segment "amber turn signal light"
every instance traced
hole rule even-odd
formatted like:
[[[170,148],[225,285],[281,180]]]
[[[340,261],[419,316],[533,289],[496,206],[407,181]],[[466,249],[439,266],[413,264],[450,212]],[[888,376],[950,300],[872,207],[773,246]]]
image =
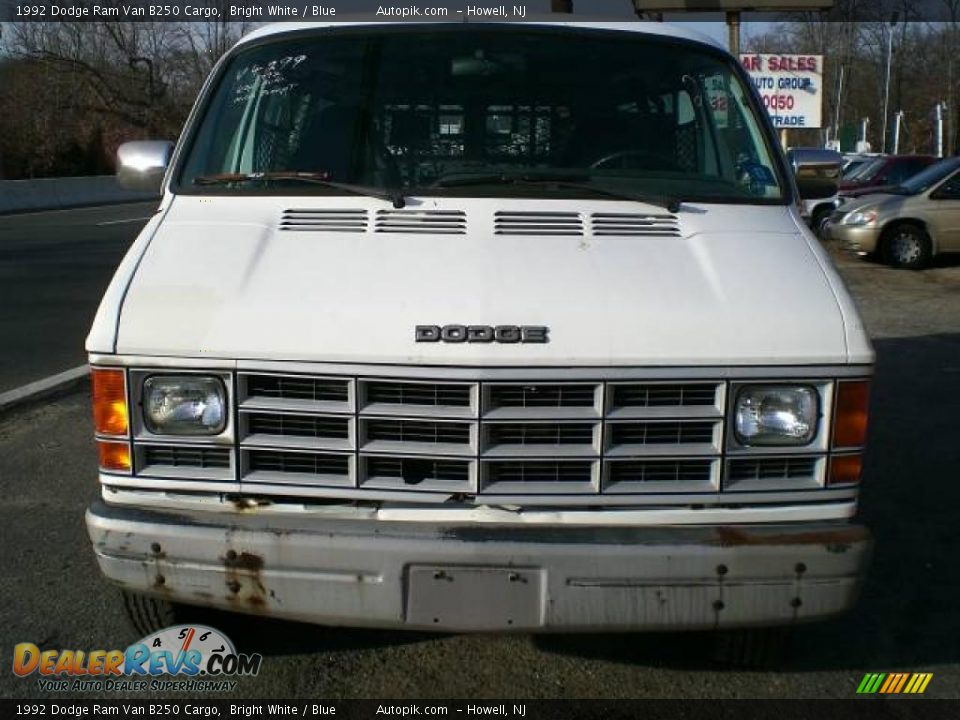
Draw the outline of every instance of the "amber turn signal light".
[[[131,458],[128,444],[124,442],[114,442],[97,440],[99,463],[100,468],[105,470],[129,472],[131,468]]]
[[[93,368],[91,372],[94,424],[95,430],[98,434],[109,435],[126,435],[129,427],[124,370]]]
[[[828,486],[845,485],[856,484],[860,482],[862,467],[862,454],[854,454],[852,455],[845,455],[833,456],[830,460],[828,482]]]
[[[851,447],[859,447],[864,445],[866,437],[868,417],[869,389],[869,381],[840,381],[838,385],[836,397],[836,407],[833,431],[832,444],[834,448]]]

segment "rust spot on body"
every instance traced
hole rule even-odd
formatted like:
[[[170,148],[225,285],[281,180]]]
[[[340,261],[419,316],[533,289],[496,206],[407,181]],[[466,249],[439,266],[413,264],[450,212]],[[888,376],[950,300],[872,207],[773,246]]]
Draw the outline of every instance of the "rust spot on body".
[[[231,497],[229,500],[236,510],[247,513],[256,511],[259,507],[273,504],[269,500],[262,498],[238,497]]]
[[[221,558],[226,571],[226,577],[227,599],[232,603],[244,604],[252,608],[263,609],[267,604],[267,595],[273,596],[273,592],[268,590],[263,584],[261,572],[264,566],[263,558],[253,553],[230,550]]]
[[[264,565],[264,561],[260,556],[246,552],[237,553],[231,550],[227,552],[226,556],[222,559],[226,568],[229,569],[245,571],[256,574],[260,572]]]
[[[795,545],[821,545],[831,552],[839,553],[846,552],[853,544],[866,541],[870,535],[865,528],[854,526],[839,529],[817,530],[789,533],[773,533],[757,532],[741,526],[725,526],[716,528],[717,538],[721,546],[772,546]]]

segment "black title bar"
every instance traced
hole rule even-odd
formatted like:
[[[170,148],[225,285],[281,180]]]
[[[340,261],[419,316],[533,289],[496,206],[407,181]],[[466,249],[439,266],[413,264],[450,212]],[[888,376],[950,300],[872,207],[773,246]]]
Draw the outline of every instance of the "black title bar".
[[[627,0],[572,0],[573,14],[550,14],[551,0],[502,1],[498,0],[412,0],[405,2],[378,2],[374,0],[0,0],[0,22],[306,22],[384,21],[391,22],[471,21],[500,21],[519,22],[548,19],[638,21],[637,10],[649,10],[642,19],[665,19],[671,22],[724,20],[720,0],[680,0],[679,4],[698,9],[715,5],[718,12],[655,12],[658,7],[670,8],[678,5],[678,0],[663,3]],[[951,5],[943,0],[912,0],[905,11],[902,0],[878,0],[867,3],[837,3],[828,11],[799,11],[798,0],[782,0],[783,12],[753,12],[757,3],[743,0],[743,21],[809,20],[847,22],[888,22],[896,7],[900,21],[947,21]],[[764,0],[763,8],[777,7],[778,0]],[[731,0],[721,0],[724,11],[737,4]]]
[[[314,720],[385,720],[415,718],[451,718],[466,720],[481,718],[501,718],[515,720],[634,720],[688,719],[705,720],[750,720],[757,718],[784,720],[808,720],[812,717],[865,720],[911,720],[915,718],[954,720],[960,702],[948,700],[886,701],[879,700],[763,701],[669,700],[421,700],[238,700],[171,698],[162,700],[74,699],[64,697],[51,700],[0,700],[0,714],[7,718],[97,718],[101,717],[250,718],[306,718]]]

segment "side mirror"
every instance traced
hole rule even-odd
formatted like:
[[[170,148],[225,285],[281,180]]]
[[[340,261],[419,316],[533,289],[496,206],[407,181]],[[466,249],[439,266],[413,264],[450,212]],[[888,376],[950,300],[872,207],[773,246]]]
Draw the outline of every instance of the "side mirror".
[[[805,200],[811,200],[828,198],[837,194],[842,170],[842,158],[840,154],[834,151],[814,148],[793,148],[788,153],[788,158],[794,171],[797,185],[801,198]]]
[[[133,141],[122,144],[117,151],[117,172],[118,184],[125,189],[144,192],[159,193],[163,179],[173,153],[174,145],[171,141]]]

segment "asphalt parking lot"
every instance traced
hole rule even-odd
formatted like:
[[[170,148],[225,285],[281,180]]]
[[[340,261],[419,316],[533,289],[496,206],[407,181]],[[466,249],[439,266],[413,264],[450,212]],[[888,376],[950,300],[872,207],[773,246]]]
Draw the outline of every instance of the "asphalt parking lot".
[[[837,254],[837,264],[859,302],[878,353],[861,515],[877,536],[876,553],[861,603],[843,619],[802,627],[791,652],[777,671],[745,672],[727,670],[711,661],[711,638],[698,634],[535,636],[448,636],[320,628],[246,617],[209,614],[206,620],[232,637],[242,651],[265,654],[261,675],[240,681],[235,697],[385,698],[762,697],[850,698],[865,671],[933,671],[927,697],[960,697],[960,562],[960,533],[956,532],[960,493],[960,451],[956,419],[960,413],[960,260],[947,260],[922,273],[897,271]],[[0,417],[0,537],[4,549],[0,574],[0,649],[26,640],[48,648],[115,648],[137,639],[124,620],[116,592],[100,580],[83,526],[83,509],[97,494],[94,451],[86,392],[78,392],[43,405],[25,408]],[[0,672],[0,697],[39,697],[35,679],[22,680]]]
[[[85,363],[84,341],[100,299],[118,263],[156,206],[154,202],[0,216],[0,335],[3,339],[0,355],[0,393]]]

